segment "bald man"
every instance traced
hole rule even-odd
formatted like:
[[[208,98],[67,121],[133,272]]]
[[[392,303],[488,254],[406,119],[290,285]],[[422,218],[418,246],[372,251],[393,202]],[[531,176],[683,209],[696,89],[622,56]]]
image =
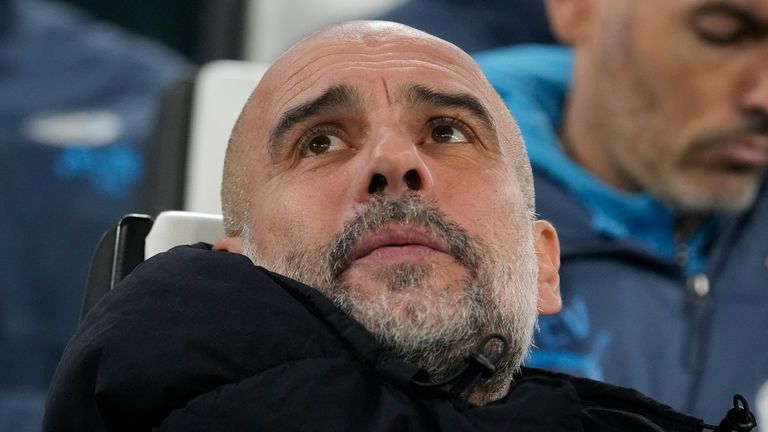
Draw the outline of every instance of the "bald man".
[[[222,194],[227,237],[216,244],[179,247],[146,262],[94,308],[67,349],[53,381],[45,430],[503,430],[597,430],[632,427],[636,430],[700,430],[697,421],[620,388],[519,367],[529,352],[537,315],[559,311],[557,235],[549,223],[534,219],[531,172],[517,126],[474,62],[455,46],[405,26],[379,22],[355,22],[328,28],[297,44],[274,64],[252,95],[235,127],[227,153]]]

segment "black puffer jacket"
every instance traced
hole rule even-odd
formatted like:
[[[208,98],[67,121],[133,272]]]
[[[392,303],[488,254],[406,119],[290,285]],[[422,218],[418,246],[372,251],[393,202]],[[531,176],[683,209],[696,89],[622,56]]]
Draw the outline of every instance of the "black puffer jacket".
[[[418,369],[385,351],[365,329],[313,289],[252,265],[244,256],[212,251],[203,244],[192,247],[179,247],[145,262],[94,308],[68,346],[55,375],[48,402],[44,430],[49,431],[409,431],[627,431],[701,431],[700,422],[654,402],[633,391],[584,379],[527,369],[516,379],[507,397],[489,405],[464,407],[456,400],[423,393],[411,383]]]

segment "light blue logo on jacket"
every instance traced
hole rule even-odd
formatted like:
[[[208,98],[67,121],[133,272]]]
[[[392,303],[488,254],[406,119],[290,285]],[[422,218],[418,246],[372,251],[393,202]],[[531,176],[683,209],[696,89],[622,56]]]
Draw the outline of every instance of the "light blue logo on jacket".
[[[55,176],[62,180],[70,180],[86,177],[94,190],[109,198],[118,198],[123,197],[131,191],[142,175],[143,163],[141,156],[137,150],[126,143],[119,142],[111,146],[98,148],[91,148],[87,147],[63,149],[55,161],[53,168]]]
[[[595,333],[591,330],[586,302],[580,298],[576,298],[568,304],[558,315],[541,318],[539,322],[540,331],[536,334],[536,346],[527,365],[533,367],[566,371],[572,374],[598,380],[603,380],[603,372],[601,361],[603,354],[611,339],[609,332],[604,330]]]

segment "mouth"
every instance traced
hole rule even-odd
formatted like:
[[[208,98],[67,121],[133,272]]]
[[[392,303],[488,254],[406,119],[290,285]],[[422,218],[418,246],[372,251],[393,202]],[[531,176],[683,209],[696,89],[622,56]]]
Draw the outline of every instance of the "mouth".
[[[421,229],[410,227],[390,226],[364,237],[360,243],[353,250],[351,256],[351,262],[367,262],[386,263],[409,262],[421,262],[433,259],[440,255],[450,255],[446,243]]]
[[[726,166],[731,169],[742,171],[752,171],[765,169],[768,165],[768,139],[761,137],[759,138],[727,141],[712,145],[705,149],[702,155],[709,160]]]

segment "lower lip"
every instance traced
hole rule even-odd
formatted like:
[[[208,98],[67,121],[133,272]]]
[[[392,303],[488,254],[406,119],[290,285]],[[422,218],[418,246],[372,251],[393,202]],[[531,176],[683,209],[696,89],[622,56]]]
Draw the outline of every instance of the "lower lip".
[[[358,259],[359,262],[377,262],[381,263],[394,262],[415,262],[424,261],[439,255],[444,255],[444,253],[423,245],[405,245],[403,246],[387,246],[378,248],[366,255]]]

